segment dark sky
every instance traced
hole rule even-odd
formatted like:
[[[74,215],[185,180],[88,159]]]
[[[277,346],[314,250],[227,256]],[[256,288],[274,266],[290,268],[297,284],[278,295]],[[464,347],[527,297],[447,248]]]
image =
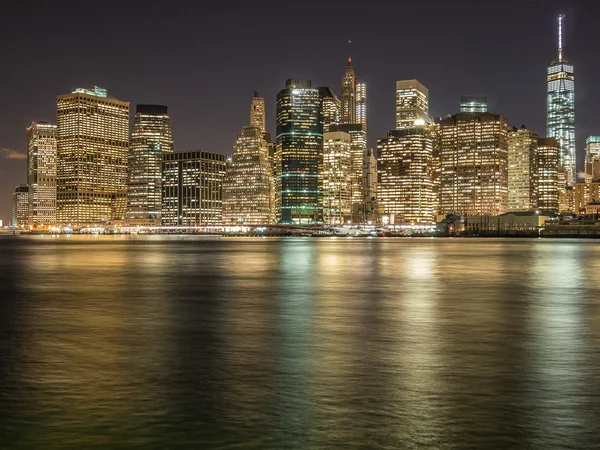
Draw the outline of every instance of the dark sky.
[[[176,150],[203,149],[230,153],[237,132],[248,122],[248,105],[254,89],[266,98],[268,128],[274,132],[275,96],[289,77],[307,77],[317,85],[329,85],[337,95],[348,55],[352,56],[358,77],[368,83],[369,145],[394,126],[394,92],[396,79],[416,78],[429,88],[431,115],[443,116],[457,112],[460,94],[487,94],[491,111],[507,115],[512,126],[524,124],[544,135],[545,123],[545,69],[556,53],[556,15],[566,12],[565,55],[574,63],[576,76],[576,112],[578,159],[582,159],[585,136],[600,133],[598,114],[600,67],[600,0],[568,0],[320,1],[159,1],[6,1],[0,8],[0,219],[9,222],[13,186],[25,181],[25,159],[14,158],[26,148],[25,127],[35,120],[55,121],[56,96],[79,87],[103,86],[111,97],[132,102],[169,105]]]

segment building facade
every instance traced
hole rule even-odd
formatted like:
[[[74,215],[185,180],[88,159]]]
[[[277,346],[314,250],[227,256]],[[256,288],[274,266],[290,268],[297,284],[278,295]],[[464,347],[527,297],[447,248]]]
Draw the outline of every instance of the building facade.
[[[93,90],[77,89],[72,93],[58,96],[57,103],[57,223],[78,225],[102,223],[115,218],[124,218],[126,206],[127,161],[129,142],[129,103],[107,97],[106,90],[97,87]]]
[[[558,58],[554,60],[547,70],[547,123],[546,136],[556,138],[560,148],[559,163],[565,168],[567,175],[567,183],[571,185],[576,182],[576,152],[575,129],[575,102],[574,79],[574,66],[563,56],[562,35],[562,25],[563,19],[562,14],[559,18],[559,39]]]
[[[35,228],[50,226],[56,224],[56,191],[57,169],[57,154],[56,125],[38,121],[27,128],[28,151],[27,155],[28,177],[29,225]]]
[[[328,132],[332,126],[339,125],[341,113],[341,102],[327,86],[319,88],[323,106],[323,132]]]
[[[352,166],[351,149],[351,137],[349,133],[340,131],[328,132],[324,134],[323,191],[323,207],[324,223],[333,225],[346,223],[346,221],[351,220],[352,204],[351,177]]]
[[[537,166],[536,186],[537,196],[537,208],[557,212],[559,211],[559,146],[556,138],[540,138],[538,141],[536,166]]]
[[[402,80],[396,82],[396,129],[410,128],[414,127],[416,121],[427,123],[430,121],[429,114],[429,92],[427,88],[421,84],[418,80],[413,79],[411,80]]]
[[[161,221],[162,195],[162,168],[163,154],[174,152],[170,120],[167,107],[162,105],[145,105],[141,104],[136,106],[136,113],[133,126],[128,157],[127,208],[126,218],[128,222],[149,225],[160,225]]]
[[[507,138],[508,130],[507,119],[502,115],[475,112],[471,113],[462,112],[440,121],[439,166],[440,214],[454,213],[464,215],[502,214],[508,210],[508,143]]]
[[[509,211],[528,211],[537,208],[536,176],[537,178],[536,158],[538,139],[538,134],[523,126],[520,128],[514,127],[508,133],[508,207]]]
[[[274,188],[274,181],[272,175],[272,163],[269,156],[269,145],[264,138],[264,134],[260,127],[252,126],[245,126],[237,138],[233,153],[228,161],[223,184],[223,225],[254,225],[269,224],[274,222],[272,199],[272,192]]]
[[[356,119],[357,123],[364,124],[366,129],[367,121],[367,86],[365,82],[357,82],[356,89]]]
[[[310,80],[302,79],[288,79],[285,88],[277,94],[277,131],[275,157],[276,210],[278,222],[285,223],[319,223],[323,221],[323,107],[320,88],[313,88]]]
[[[225,154],[203,151],[190,151],[186,152],[167,153],[163,155],[162,203],[161,226],[209,227],[217,227],[222,225],[222,190],[226,167],[226,158]]]
[[[348,58],[348,61],[342,81],[341,112],[341,123],[346,124],[352,124],[357,123],[357,80],[351,58]]]
[[[588,204],[600,202],[600,180],[595,182],[589,182],[577,183],[573,186],[574,208],[576,214],[586,214],[586,209]]]
[[[413,128],[406,128],[390,131],[387,137],[378,140],[378,149],[377,170],[378,174],[377,187],[377,201],[384,214],[394,218],[394,223],[421,224],[433,224],[437,208],[437,200],[434,190],[434,144],[433,139],[426,126],[413,126]]]
[[[250,111],[250,126],[256,127],[260,129],[262,133],[266,133],[266,123],[265,106],[265,102],[264,98],[260,97],[257,92],[255,92],[251,102]]]
[[[29,187],[25,183],[16,187],[12,199],[12,226],[20,228],[25,228],[29,226]]]

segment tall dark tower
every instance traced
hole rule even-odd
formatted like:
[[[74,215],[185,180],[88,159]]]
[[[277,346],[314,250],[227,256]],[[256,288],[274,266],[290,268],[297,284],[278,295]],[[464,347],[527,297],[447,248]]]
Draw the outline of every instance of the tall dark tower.
[[[351,58],[348,58],[348,61],[342,81],[341,120],[341,124],[352,124],[357,123],[357,81]]]

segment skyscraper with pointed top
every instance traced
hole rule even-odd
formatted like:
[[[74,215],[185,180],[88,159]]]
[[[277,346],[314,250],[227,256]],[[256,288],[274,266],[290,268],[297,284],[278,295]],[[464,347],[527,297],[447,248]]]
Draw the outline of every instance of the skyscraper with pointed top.
[[[575,132],[575,104],[574,81],[574,68],[564,56],[563,51],[562,29],[564,17],[561,13],[558,17],[558,56],[547,69],[547,126],[546,135],[557,139],[560,148],[559,163],[565,168],[567,175],[567,184],[573,185],[576,181],[576,155]]]
[[[342,81],[342,95],[341,118],[341,123],[346,124],[353,124],[357,122],[357,81],[354,68],[352,65],[352,60],[349,56],[348,61]]]

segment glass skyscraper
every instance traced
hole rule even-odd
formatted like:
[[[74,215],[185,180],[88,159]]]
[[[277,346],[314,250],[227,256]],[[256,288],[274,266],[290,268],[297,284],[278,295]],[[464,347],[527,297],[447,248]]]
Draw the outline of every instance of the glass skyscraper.
[[[311,81],[306,79],[287,79],[286,87],[277,94],[277,133],[275,154],[276,212],[278,221],[282,223],[319,223],[323,221],[323,105],[320,88],[312,88]]]
[[[559,35],[558,58],[552,62],[547,71],[547,136],[556,138],[560,147],[559,162],[565,169],[567,176],[567,184],[572,185],[576,180],[576,154],[575,131],[575,104],[574,81],[574,67],[563,57],[562,38],[562,25],[563,17],[561,14],[558,19],[559,27]]]
[[[129,222],[147,225],[160,225],[161,214],[162,174],[162,154],[173,152],[173,142],[167,106],[157,105],[147,105],[139,104],[136,109],[128,157],[128,175],[127,212],[126,217]]]

